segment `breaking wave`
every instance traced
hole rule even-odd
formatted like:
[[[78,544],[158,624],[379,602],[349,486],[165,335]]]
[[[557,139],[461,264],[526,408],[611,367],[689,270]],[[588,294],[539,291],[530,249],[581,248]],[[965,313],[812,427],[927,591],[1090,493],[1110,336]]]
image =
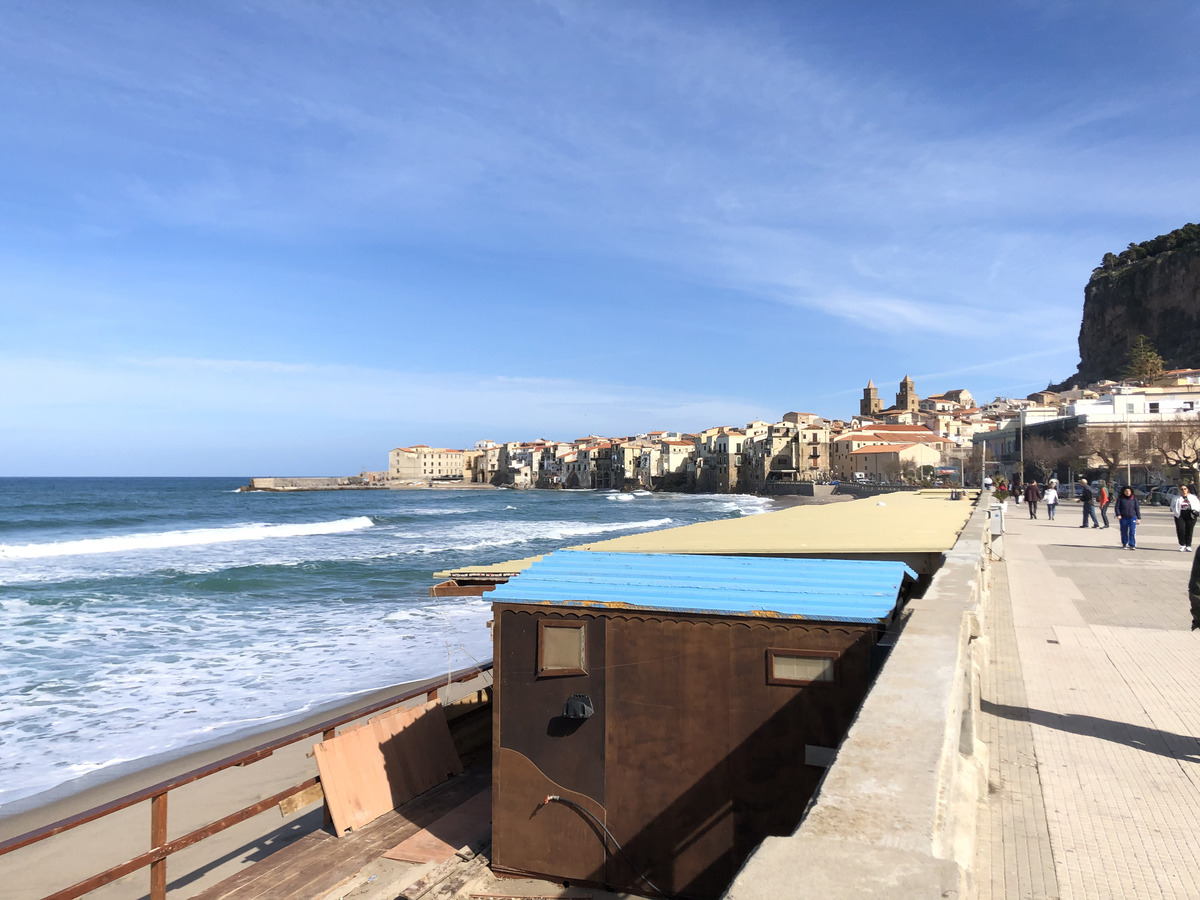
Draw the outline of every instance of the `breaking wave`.
[[[332,534],[357,531],[372,527],[374,522],[367,515],[324,522],[278,525],[257,523],[225,527],[124,535],[57,542],[14,545],[0,545],[0,559],[34,559],[211,545],[223,543],[257,541],[279,538]]]

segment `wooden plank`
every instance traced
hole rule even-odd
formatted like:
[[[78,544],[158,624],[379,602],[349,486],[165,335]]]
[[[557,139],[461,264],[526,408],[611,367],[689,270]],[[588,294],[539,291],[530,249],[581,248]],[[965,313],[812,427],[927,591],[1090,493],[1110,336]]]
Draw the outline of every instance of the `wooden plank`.
[[[402,772],[407,790],[396,798],[398,805],[441,783],[451,776],[462,772],[462,766],[453,742],[441,704],[431,701],[417,710],[401,710],[398,714],[376,719],[387,746],[386,757],[395,761],[398,770]]]
[[[413,709],[403,709],[372,719],[368,724],[377,743],[383,768],[383,775],[391,802],[391,809],[424,792],[419,781],[405,757],[410,748],[405,747],[406,742],[400,737],[430,707],[426,706]]]
[[[458,849],[466,846],[477,847],[490,832],[491,824],[491,792],[485,790],[475,795],[429,826],[395,846],[384,854],[386,858],[398,861],[420,863],[445,861],[454,855]]]
[[[371,729],[361,727],[348,730],[329,741],[324,741],[314,746],[314,754],[337,835],[343,834],[367,823],[377,816],[369,811],[376,808],[380,811],[387,808],[380,797],[381,790],[390,801],[390,792],[383,777],[378,748]]]
[[[467,863],[452,854],[450,859],[442,863],[408,887],[400,895],[398,900],[417,900],[434,890],[445,884],[447,889],[438,893],[452,895],[472,878],[478,871],[486,866],[487,857],[477,856]]]
[[[322,786],[318,783],[285,799],[278,804],[281,814],[286,817],[315,802],[324,798],[324,792]]]
[[[433,700],[421,706],[396,710],[369,720],[365,724],[345,731],[334,738],[315,745],[314,753],[336,834],[343,835],[360,827],[463,770],[441,706]]]
[[[363,828],[340,839],[326,831],[313,832],[252,866],[197,895],[193,900],[309,900],[331,890],[396,844],[435,822],[449,811],[490,784],[490,768],[483,765],[445,783],[404,805],[401,810],[388,813]]]

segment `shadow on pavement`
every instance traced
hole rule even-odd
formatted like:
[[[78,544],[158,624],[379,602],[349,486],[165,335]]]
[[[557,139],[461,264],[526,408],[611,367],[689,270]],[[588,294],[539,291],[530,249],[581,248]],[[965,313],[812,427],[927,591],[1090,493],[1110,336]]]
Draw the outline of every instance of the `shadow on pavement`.
[[[1184,735],[1086,715],[1062,714],[1038,709],[1005,705],[981,700],[982,712],[1017,721],[1024,721],[1062,731],[1105,740],[1175,759],[1200,763],[1200,737]]]

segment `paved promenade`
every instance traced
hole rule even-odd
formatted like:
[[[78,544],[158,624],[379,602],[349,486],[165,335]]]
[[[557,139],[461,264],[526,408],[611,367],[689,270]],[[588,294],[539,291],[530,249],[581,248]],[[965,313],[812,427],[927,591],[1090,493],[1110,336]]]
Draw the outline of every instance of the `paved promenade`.
[[[1057,521],[1028,519],[1025,507],[1010,505],[1002,561],[993,567],[992,611],[985,631],[991,643],[991,660],[984,673],[981,731],[990,749],[989,802],[980,820],[977,884],[982,898],[1200,898],[1200,631],[1192,633],[1185,589],[1193,554],[1179,552],[1168,509],[1145,508],[1136,552],[1122,551],[1116,521],[1109,530],[1081,529],[1078,503],[1061,504]]]

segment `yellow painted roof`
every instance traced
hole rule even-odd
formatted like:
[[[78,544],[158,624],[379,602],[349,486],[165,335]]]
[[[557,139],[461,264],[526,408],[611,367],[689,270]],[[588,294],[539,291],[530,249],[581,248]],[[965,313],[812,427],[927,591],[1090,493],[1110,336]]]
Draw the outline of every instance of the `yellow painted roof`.
[[[499,577],[507,577],[517,574],[543,558],[540,554],[532,557],[510,561],[484,565],[464,567],[453,569],[434,572],[434,578],[449,579]]]
[[[975,506],[970,501],[950,500],[947,493],[898,492],[854,501],[820,505],[800,505],[776,512],[703,523],[621,537],[571,548],[609,552],[785,555],[792,554],[847,553],[943,552],[952,547]]]
[[[828,553],[938,553],[951,548],[975,507],[973,502],[949,499],[949,491],[923,492],[898,492],[860,500],[818,505],[799,505],[775,512],[664,529],[575,546],[568,549],[610,552],[719,554],[724,555],[816,555]],[[435,578],[485,577],[518,573],[542,558],[538,557],[437,572]]]

